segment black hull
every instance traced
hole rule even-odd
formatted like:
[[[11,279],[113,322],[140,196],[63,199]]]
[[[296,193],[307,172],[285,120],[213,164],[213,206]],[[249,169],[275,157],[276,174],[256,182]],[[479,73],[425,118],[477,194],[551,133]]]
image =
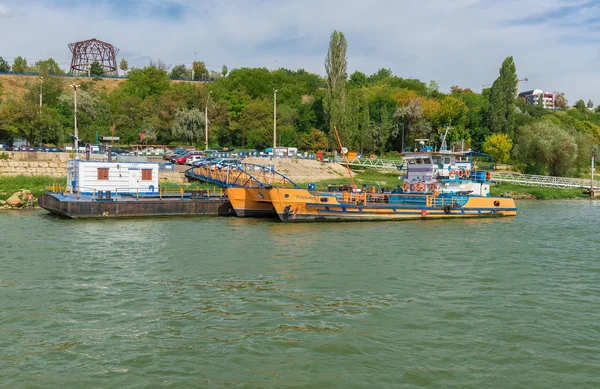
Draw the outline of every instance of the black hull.
[[[227,198],[217,199],[198,198],[194,199],[179,199],[175,198],[165,199],[152,198],[135,200],[79,200],[74,197],[71,199],[64,196],[49,194],[40,195],[38,202],[40,207],[54,214],[74,219],[91,218],[145,217],[158,216],[196,216],[201,215],[224,216],[235,216],[235,212]]]

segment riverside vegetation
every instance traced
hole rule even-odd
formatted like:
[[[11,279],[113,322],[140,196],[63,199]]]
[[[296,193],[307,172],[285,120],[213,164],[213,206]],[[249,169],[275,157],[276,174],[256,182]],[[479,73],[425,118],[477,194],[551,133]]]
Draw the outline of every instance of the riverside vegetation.
[[[492,86],[479,92],[455,85],[446,93],[440,91],[437,82],[400,77],[383,68],[370,75],[357,71],[347,74],[347,42],[343,33],[334,30],[325,60],[326,77],[302,70],[254,68],[222,69],[221,73],[208,72],[201,61],[194,62],[195,74],[209,74],[213,82],[182,82],[169,79],[184,76],[190,71],[182,64],[169,69],[160,60],[142,68],[128,69],[125,59],[126,80],[108,89],[101,78],[80,80],[81,87],[78,93],[78,128],[81,142],[94,142],[97,136],[119,135],[123,144],[187,144],[203,147],[205,122],[204,109],[208,109],[210,147],[263,149],[272,145],[273,109],[273,90],[277,89],[277,124],[278,144],[312,152],[338,149],[332,127],[338,127],[344,147],[364,153],[381,155],[402,150],[402,138],[406,148],[411,148],[415,139],[426,138],[439,148],[445,127],[451,126],[447,140],[450,147],[463,147],[492,154],[499,163],[509,163],[523,173],[565,176],[586,176],[589,169],[589,155],[598,155],[600,136],[600,109],[580,99],[572,108],[563,93],[556,92],[556,110],[548,110],[538,105],[529,105],[517,98],[517,71],[512,56],[505,59]],[[12,66],[13,71],[35,71],[44,76],[43,84],[35,77],[23,77],[26,91],[19,95],[3,89],[0,75],[0,142],[8,143],[15,137],[25,138],[31,144],[46,143],[60,145],[71,141],[73,110],[73,93],[68,87],[68,79],[56,75],[64,72],[52,58],[30,66],[20,56]],[[11,66],[0,58],[0,66],[10,71]],[[39,108],[40,86],[43,92],[43,108]],[[101,73],[97,65],[94,70]]]

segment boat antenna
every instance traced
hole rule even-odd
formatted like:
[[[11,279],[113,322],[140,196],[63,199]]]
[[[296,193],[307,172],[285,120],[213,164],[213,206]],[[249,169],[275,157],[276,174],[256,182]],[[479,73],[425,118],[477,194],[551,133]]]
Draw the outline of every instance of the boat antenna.
[[[345,153],[336,127],[337,126],[333,126],[334,130],[339,147],[345,162],[346,167],[352,184],[353,189],[357,189],[355,184],[352,173],[349,166],[349,162]]]

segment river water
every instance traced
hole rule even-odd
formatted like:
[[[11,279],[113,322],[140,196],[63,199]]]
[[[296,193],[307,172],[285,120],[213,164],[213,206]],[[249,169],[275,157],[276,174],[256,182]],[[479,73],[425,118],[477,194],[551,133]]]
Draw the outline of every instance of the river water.
[[[600,202],[584,201],[520,202],[517,218],[440,221],[350,223],[284,224],[277,221],[229,218],[176,218],[76,221],[53,217],[42,211],[0,212],[0,387],[42,387],[79,388],[86,387],[351,388],[600,388]]]

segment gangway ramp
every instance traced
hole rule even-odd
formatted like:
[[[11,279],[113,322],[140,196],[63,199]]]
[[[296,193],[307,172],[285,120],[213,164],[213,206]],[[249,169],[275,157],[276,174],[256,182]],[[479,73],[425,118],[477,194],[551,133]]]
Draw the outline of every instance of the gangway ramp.
[[[207,165],[188,169],[185,173],[186,177],[209,183],[223,187],[254,188],[277,187],[298,188],[299,186],[285,176],[277,172],[270,166],[266,166],[247,163],[242,164],[220,167],[216,165]]]
[[[592,185],[591,179],[586,179],[562,177],[551,176],[533,175],[505,172],[494,172],[492,175],[492,181],[500,183],[509,183],[518,185],[529,186],[547,187],[568,189],[571,188],[590,188]],[[593,184],[593,189],[600,189],[600,181],[596,180]]]

